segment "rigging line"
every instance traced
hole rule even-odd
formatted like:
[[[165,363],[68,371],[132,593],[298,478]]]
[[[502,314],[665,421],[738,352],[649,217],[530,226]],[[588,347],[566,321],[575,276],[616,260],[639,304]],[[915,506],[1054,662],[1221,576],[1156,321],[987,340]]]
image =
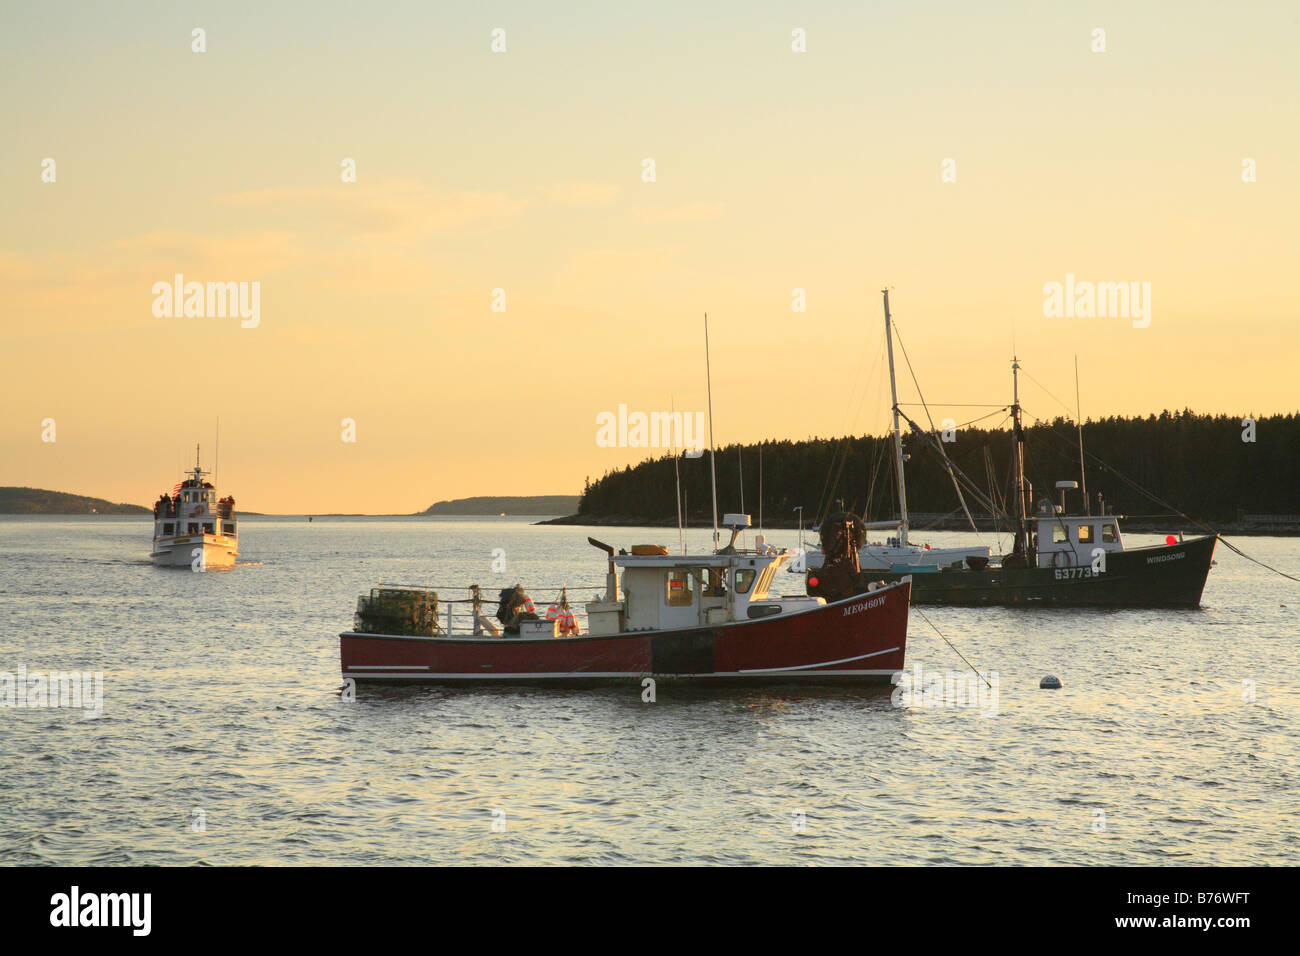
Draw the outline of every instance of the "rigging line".
[[[906,363],[930,425],[931,433],[935,432],[934,424],[928,407],[925,403],[924,398],[904,343],[895,325],[894,332],[897,338]],[[945,463],[961,506],[972,529],[977,534],[977,540],[982,540],[979,536],[979,530],[965,501],[960,485],[947,460],[946,454],[944,454]]]
[[[882,342],[870,372],[864,384],[857,408],[852,417],[846,424],[845,434],[849,435],[861,419],[862,411],[868,397],[871,384],[882,370],[885,346]],[[883,376],[881,376],[877,391],[878,396],[883,389]]]
[[[830,513],[835,501],[835,496],[852,450],[852,431],[861,417],[862,411],[870,391],[870,385],[882,368],[885,346],[882,341],[875,361],[864,383],[856,411],[850,417],[846,408],[845,438],[839,452],[839,463],[837,468],[833,457],[831,465],[833,476],[828,472],[829,488],[824,487],[823,500],[819,502],[817,514],[819,526]],[[852,407],[853,394],[856,390],[856,377],[849,399],[849,407]],[[883,390],[883,376],[880,376],[880,390]],[[857,374],[861,375],[861,365]],[[864,355],[866,347],[864,343]]]
[[[1243,558],[1293,581],[1300,582],[1299,578],[1278,569],[1245,553],[1209,524],[1186,514],[1146,489],[1092,453],[1086,452],[1087,457],[1091,459],[1104,471],[1112,474],[1127,485],[1156,504],[1169,509],[1173,513],[1202,530],[1215,534],[1224,545]],[[1049,428],[1045,432],[1052,437],[1063,440]]]
[[[844,414],[845,434],[849,434],[852,422],[851,415],[854,403],[854,399],[858,390],[858,384],[862,379],[863,371],[866,367],[865,358],[868,353],[871,336],[867,335],[863,342],[861,350],[861,358],[855,365],[855,373],[848,392]],[[863,384],[864,397],[870,383],[870,377],[875,374],[875,365],[873,364],[866,380]]]
[[[877,446],[874,464],[871,469],[867,498],[863,514],[864,519],[869,519],[875,497],[875,487],[885,460],[887,444],[882,440]]]
[[[990,497],[998,508],[1005,509],[1005,503],[1001,498],[991,453],[987,443],[983,448],[986,479],[990,492]],[[995,512],[993,515],[995,540],[999,553],[1003,553],[1003,547],[1001,533],[1001,523]]]
[[[1000,413],[1009,411],[1010,406],[1004,406],[988,414],[976,418],[955,426],[956,429],[962,429],[974,424],[985,419],[990,418]]]
[[[1025,370],[1022,363],[1020,371],[1044,392],[1051,397],[1066,409],[1068,415],[1072,420],[1075,416],[1075,411],[1059,399]]]
[[[992,685],[984,676],[949,640],[925,614],[920,606],[913,605],[912,610],[919,614],[926,622],[972,671],[991,689]]]
[[[836,463],[843,451],[844,441],[831,446],[832,456],[824,482],[823,489],[818,501],[817,507],[814,516],[819,527],[824,517],[828,513],[828,495],[833,495],[832,479],[836,471]]]

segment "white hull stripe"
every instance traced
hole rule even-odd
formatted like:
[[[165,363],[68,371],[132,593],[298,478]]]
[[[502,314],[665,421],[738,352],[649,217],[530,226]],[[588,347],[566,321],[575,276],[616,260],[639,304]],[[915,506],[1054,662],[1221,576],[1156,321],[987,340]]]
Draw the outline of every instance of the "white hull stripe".
[[[426,673],[377,671],[372,667],[359,666],[345,669],[344,676],[355,678],[437,680],[480,680],[505,679],[526,680],[603,678],[640,678],[649,677],[709,679],[713,678],[752,677],[756,671],[714,672],[702,674],[656,674],[652,672],[578,672],[534,673]],[[780,669],[776,672],[783,676],[838,677],[888,676],[898,673],[899,668],[878,670],[856,670],[814,671]]]
[[[899,647],[895,647],[879,651],[831,661],[787,667],[754,669],[745,669],[738,672],[744,674],[771,673],[789,671],[798,671],[831,666],[899,651]]]

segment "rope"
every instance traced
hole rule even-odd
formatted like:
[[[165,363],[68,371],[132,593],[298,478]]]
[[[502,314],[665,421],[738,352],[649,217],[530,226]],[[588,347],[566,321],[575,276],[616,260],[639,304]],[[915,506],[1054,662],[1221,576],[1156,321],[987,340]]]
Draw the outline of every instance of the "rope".
[[[972,671],[991,689],[992,685],[948,639],[930,620],[919,606],[913,605],[912,610],[919,614],[926,622]]]

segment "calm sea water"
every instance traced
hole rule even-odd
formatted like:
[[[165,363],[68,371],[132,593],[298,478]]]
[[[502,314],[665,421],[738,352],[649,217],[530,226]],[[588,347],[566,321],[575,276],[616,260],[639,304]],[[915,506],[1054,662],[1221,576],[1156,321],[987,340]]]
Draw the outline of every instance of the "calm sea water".
[[[584,597],[604,580],[600,554],[584,542],[589,533],[612,543],[675,542],[675,531],[536,527],[521,519],[244,519],[241,567],[200,574],[152,567],[147,519],[99,518],[0,518],[0,671],[88,670],[104,674],[104,714],[92,720],[71,709],[0,709],[0,864],[832,863],[951,864],[1293,864],[1300,862],[1297,626],[1300,586],[1269,574],[1220,547],[1200,611],[924,610],[929,619],[981,670],[997,676],[997,708],[893,706],[890,691],[776,689],[691,691],[660,684],[657,702],[643,704],[639,686],[585,691],[528,688],[367,690],[354,703],[341,700],[337,633],[349,627],[357,595],[376,583],[569,585]],[[912,613],[908,668],[962,673],[963,663],[919,614]],[[1300,540],[1238,539],[1247,552],[1300,576]],[[1063,690],[1038,689],[1049,672],[1063,679]],[[506,573],[490,570],[497,547],[505,551]],[[797,533],[777,531],[768,539],[792,547]],[[969,540],[962,534],[933,534],[932,544]]]

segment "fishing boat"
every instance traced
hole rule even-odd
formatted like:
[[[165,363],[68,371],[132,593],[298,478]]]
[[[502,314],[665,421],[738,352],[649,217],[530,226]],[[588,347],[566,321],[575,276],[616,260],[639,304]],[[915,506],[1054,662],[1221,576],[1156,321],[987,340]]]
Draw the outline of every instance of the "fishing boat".
[[[211,473],[202,470],[199,461],[199,451],[196,446],[196,464],[184,480],[174,486],[170,494],[163,493],[154,504],[154,530],[151,556],[155,565],[170,567],[185,567],[193,570],[232,567],[238,556],[238,522],[233,495],[218,500],[215,486],[205,478]]]
[[[866,570],[850,576],[843,568],[807,570],[807,593],[835,600],[862,590],[868,582],[912,580],[911,601],[918,604],[969,605],[1149,607],[1199,607],[1218,537],[1217,533],[1185,539],[1169,535],[1163,545],[1127,548],[1120,529],[1121,515],[1106,513],[1103,505],[1092,515],[1085,490],[1080,511],[1068,512],[1067,492],[1079,490],[1079,482],[1066,480],[1056,482],[1060,505],[1044,497],[1035,504],[1032,485],[1024,475],[1024,433],[1018,386],[1019,361],[1012,358],[1012,417],[1015,455],[1014,514],[1008,514],[950,461],[937,439],[900,411],[895,399],[894,413],[907,421],[914,435],[938,454],[957,484],[1015,531],[1012,552],[994,561],[984,555],[969,555],[958,565],[924,566],[897,564],[888,571]],[[866,527],[852,516],[839,515],[823,532],[823,542],[843,537],[852,544],[862,544]]]
[[[744,684],[767,683],[859,684],[888,681],[904,667],[910,582],[906,576],[890,584],[866,584],[861,593],[834,602],[810,595],[781,595],[774,591],[778,573],[796,556],[788,550],[738,550],[736,538],[750,524],[748,515],[726,515],[723,523],[732,530],[731,543],[711,554],[670,554],[664,545],[638,545],[627,552],[589,538],[606,556],[605,590],[585,603],[585,630],[563,595],[545,616],[538,615],[522,588],[503,590],[495,617],[486,616],[480,588],[471,585],[468,598],[447,602],[430,589],[382,587],[360,597],[354,630],[340,634],[341,676],[362,682],[593,684],[645,679]],[[458,631],[455,608],[461,606]]]
[[[377,588],[359,598],[353,630],[340,635],[341,668],[344,680],[382,682],[589,684],[633,680],[686,680],[699,683],[827,683],[843,685],[890,681],[904,666],[911,579],[904,576],[891,583],[863,582],[860,592],[832,601],[810,594],[788,595],[777,592],[778,573],[795,561],[797,553],[768,546],[760,535],[752,551],[736,545],[751,524],[748,514],[725,514],[721,525],[732,532],[728,545],[720,547],[706,314],[705,353],[709,387],[709,444],[713,497],[713,553],[687,554],[679,511],[680,555],[661,545],[635,545],[628,551],[588,538],[607,557],[604,590],[585,603],[585,630],[569,604],[566,589],[542,618],[521,586],[500,591],[495,620],[485,615],[482,590],[471,584],[467,598],[448,602],[444,624],[439,594],[427,588]],[[835,552],[830,562],[856,566],[856,556]],[[458,632],[453,619],[456,606],[467,606]]]

